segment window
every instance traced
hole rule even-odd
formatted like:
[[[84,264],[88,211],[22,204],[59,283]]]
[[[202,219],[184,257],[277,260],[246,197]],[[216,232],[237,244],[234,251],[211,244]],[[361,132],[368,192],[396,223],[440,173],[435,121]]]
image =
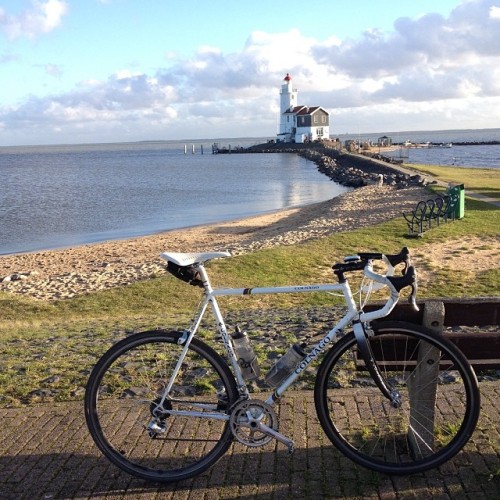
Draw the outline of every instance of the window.
[[[324,131],[322,127],[318,127],[316,131],[317,135],[317,137],[323,137],[324,133]]]
[[[314,118],[314,123],[318,123],[318,116],[315,115]]]
[[[326,115],[322,115],[321,120],[322,123],[326,123]]]

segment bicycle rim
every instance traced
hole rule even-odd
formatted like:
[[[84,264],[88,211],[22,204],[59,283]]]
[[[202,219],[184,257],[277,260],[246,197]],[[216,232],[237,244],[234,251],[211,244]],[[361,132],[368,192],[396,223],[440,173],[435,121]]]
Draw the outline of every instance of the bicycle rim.
[[[475,427],[479,415],[480,399],[475,374],[462,353],[448,341],[419,326],[395,322],[383,322],[369,341],[375,359],[382,375],[401,395],[401,407],[395,408],[383,395],[364,367],[364,363],[357,351],[357,343],[353,334],[345,337],[328,353],[319,369],[315,389],[316,410],[323,428],[330,439],[345,455],[361,465],[379,472],[394,474],[408,474],[421,472],[435,467],[452,458],[468,441]]]
[[[167,482],[185,479],[201,473],[215,463],[226,451],[233,439],[227,420],[218,420],[210,417],[171,415],[167,413],[155,421],[158,432],[151,432],[150,425],[159,400],[178,360],[183,347],[178,341],[182,333],[176,332],[155,331],[137,334],[123,340],[111,348],[98,363],[90,376],[85,395],[85,410],[88,427],[96,444],[108,459],[127,472],[148,480]],[[227,414],[230,404],[238,398],[234,377],[220,356],[212,349],[197,339],[193,339],[170,394],[171,399],[166,403],[166,409],[202,412],[213,414]]]

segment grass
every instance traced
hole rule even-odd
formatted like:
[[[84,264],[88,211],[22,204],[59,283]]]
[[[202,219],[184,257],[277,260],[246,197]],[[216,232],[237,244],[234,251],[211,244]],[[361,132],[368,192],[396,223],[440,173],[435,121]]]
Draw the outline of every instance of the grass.
[[[186,326],[200,298],[200,291],[168,275],[127,286],[99,292],[76,298],[48,303],[0,292],[0,405],[12,405],[37,402],[40,398],[35,394],[37,389],[51,384],[43,382],[58,374],[62,374],[56,399],[79,398],[90,368],[110,345],[130,332],[166,327]],[[466,199],[465,219],[430,229],[421,240],[406,238],[406,227],[402,217],[377,225],[348,232],[343,232],[303,244],[267,249],[210,264],[209,272],[215,286],[240,287],[275,285],[326,283],[333,280],[331,265],[344,256],[359,251],[375,250],[392,254],[407,245],[418,258],[418,266],[431,270],[433,279],[419,285],[419,297],[498,296],[500,288],[500,272],[499,268],[478,272],[473,269],[456,271],[447,268],[445,261],[434,269],[425,255],[429,246],[446,242],[457,247],[457,252],[474,252],[461,242],[467,237],[497,238],[500,225],[499,210],[483,202]],[[223,310],[239,311],[245,308],[289,308],[295,315],[299,308],[341,303],[341,299],[331,294],[303,294],[222,298],[220,303]],[[476,169],[453,169],[454,181],[468,185],[478,174]],[[498,173],[484,187],[478,186],[475,190],[493,192],[499,187]],[[433,167],[438,175],[449,176],[442,167]]]
[[[500,200],[500,172],[496,169],[449,167],[413,164],[408,167],[418,170],[423,173],[430,175],[443,182],[459,184],[464,184],[466,188],[470,190],[486,196]]]
[[[494,238],[498,236],[499,218],[500,211],[482,202],[466,199],[466,217],[459,221],[442,225],[425,233],[425,237],[420,239],[407,239],[404,221],[400,217],[378,225],[342,233],[303,244],[267,249],[210,264],[210,274],[215,285],[241,287],[323,282],[332,281],[331,265],[345,255],[359,251],[376,249],[382,252],[392,253],[404,246],[409,246],[413,254],[418,254],[421,247],[449,241],[451,245],[457,245],[457,252],[475,251],[463,246],[462,239],[471,236]],[[200,298],[200,291],[168,275],[127,286],[94,293],[72,299],[49,303],[4,293],[0,294],[0,339],[15,335],[31,335],[50,326],[78,324],[98,321],[132,328],[141,327],[154,328],[160,324],[173,326],[186,321]],[[479,296],[498,295],[499,283],[498,269],[477,273],[477,281],[463,282],[464,272],[474,273],[474,270],[450,271],[444,262],[433,270],[435,281],[421,284],[420,293],[421,297],[438,296]],[[322,294],[302,294],[227,298],[223,299],[224,307],[231,310],[244,308],[311,306],[340,302],[334,296]],[[418,259],[421,266],[427,266],[425,255]],[[448,286],[443,290],[444,280]]]

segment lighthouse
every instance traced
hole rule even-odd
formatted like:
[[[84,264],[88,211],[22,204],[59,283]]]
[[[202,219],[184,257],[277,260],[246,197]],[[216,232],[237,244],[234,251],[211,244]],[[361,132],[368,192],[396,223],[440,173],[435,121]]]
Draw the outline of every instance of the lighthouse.
[[[284,82],[281,87],[280,96],[280,113],[282,114],[293,109],[293,107],[297,105],[297,90],[292,88],[292,77],[287,73],[284,79]]]
[[[297,104],[297,90],[292,88],[292,78],[289,73],[287,73],[281,86],[280,95],[280,123],[278,137],[282,142],[288,142],[295,126],[294,123],[293,109]]]
[[[280,90],[280,111],[279,130],[277,136],[277,142],[294,142],[301,143],[320,140],[329,138],[329,113],[321,107],[317,106],[311,107],[297,105],[297,99],[298,91],[292,87],[292,78],[288,72],[283,80]]]

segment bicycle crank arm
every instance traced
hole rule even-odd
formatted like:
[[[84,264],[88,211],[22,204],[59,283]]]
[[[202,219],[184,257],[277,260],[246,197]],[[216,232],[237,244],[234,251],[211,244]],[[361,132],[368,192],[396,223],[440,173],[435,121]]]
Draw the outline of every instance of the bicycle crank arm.
[[[273,429],[258,421],[251,426],[257,429],[264,434],[268,435],[287,446],[289,452],[291,455],[294,451],[294,442],[285,436]]]

